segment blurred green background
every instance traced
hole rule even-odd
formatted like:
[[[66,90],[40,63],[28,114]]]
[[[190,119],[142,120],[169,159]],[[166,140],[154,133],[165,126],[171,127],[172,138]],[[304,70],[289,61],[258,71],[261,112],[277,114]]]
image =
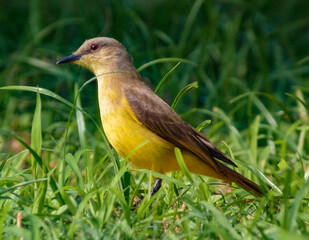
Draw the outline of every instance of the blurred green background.
[[[159,92],[170,104],[176,95],[186,84],[198,81],[200,88],[187,95],[176,109],[178,113],[183,113],[195,107],[211,110],[215,107],[219,107],[227,113],[236,106],[229,102],[235,97],[246,92],[262,92],[272,95],[285,106],[284,112],[289,110],[298,103],[284,93],[295,94],[295,89],[306,88],[303,94],[308,95],[308,76],[309,68],[307,59],[309,50],[309,4],[303,0],[287,1],[148,1],[85,1],[81,0],[69,1],[0,1],[0,10],[1,31],[0,40],[0,52],[1,86],[10,85],[26,85],[43,87],[53,91],[67,99],[72,99],[73,87],[75,80],[81,84],[92,76],[87,70],[82,70],[77,67],[55,66],[56,61],[72,52],[82,44],[84,40],[98,36],[107,36],[116,38],[125,45],[132,56],[136,67],[155,59],[166,57],[179,57],[187,59],[198,65],[194,67],[182,63]],[[30,94],[23,92],[1,92],[0,102],[1,110],[1,126],[10,129],[28,129],[30,117],[33,111],[35,98]],[[150,85],[155,86],[175,63],[153,65],[140,73],[149,80]],[[82,95],[83,106],[92,114],[97,114],[96,83],[85,89]],[[44,102],[43,110],[50,113],[43,123],[49,125],[57,119],[63,119],[62,105],[56,102]],[[247,110],[248,98],[244,98],[238,114],[234,116],[238,128],[246,128],[250,120]],[[284,117],[280,106],[267,97],[258,96],[266,105],[269,111],[277,113],[279,118]],[[184,119],[196,125],[206,116],[194,115]],[[253,107],[252,115],[261,111]],[[293,120],[293,113],[287,112]]]

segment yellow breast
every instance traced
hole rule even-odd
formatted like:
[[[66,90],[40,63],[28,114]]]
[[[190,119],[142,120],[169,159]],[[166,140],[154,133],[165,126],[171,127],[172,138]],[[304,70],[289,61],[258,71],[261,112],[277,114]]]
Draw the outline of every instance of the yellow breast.
[[[118,78],[117,81],[113,81],[113,77],[98,80],[99,86],[99,100],[100,112],[103,128],[106,135],[111,144],[116,150],[121,157],[126,158],[131,162],[133,168],[138,168],[149,169],[158,172],[166,172],[166,161],[169,159],[173,159],[169,166],[173,168],[178,168],[178,165],[175,159],[174,152],[174,145],[166,141],[146,128],[140,123],[131,109],[123,93],[121,83]]]

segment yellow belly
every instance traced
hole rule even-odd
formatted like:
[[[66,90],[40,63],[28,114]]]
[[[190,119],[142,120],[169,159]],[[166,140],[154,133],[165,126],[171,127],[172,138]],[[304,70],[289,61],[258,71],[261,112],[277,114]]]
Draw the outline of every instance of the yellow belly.
[[[128,160],[133,168],[144,169],[148,169],[162,173],[175,170],[178,166],[174,153],[174,145],[166,141],[143,126],[138,120],[132,111],[127,101],[120,91],[119,92],[115,91],[112,92],[108,91],[104,91],[104,93],[99,94],[99,101],[101,118],[104,131],[109,141],[120,156]],[[167,164],[167,159],[169,163]]]
[[[166,172],[164,165],[166,164],[165,160],[173,158],[174,152],[174,145],[161,138],[147,129],[142,125],[128,113],[128,109],[121,107],[119,107],[114,113],[102,118],[102,122],[104,130],[109,141],[121,157],[125,158],[131,163],[133,168],[149,169],[160,173]]]
[[[149,130],[141,124],[131,109],[124,95],[122,94],[120,86],[114,86],[116,83],[111,82],[108,87],[114,90],[106,89],[102,82],[99,82],[99,102],[101,119],[104,131],[109,141],[120,156],[128,160],[133,168],[142,169],[147,169],[161,173],[165,173],[171,171],[180,170],[174,151],[175,145],[165,140]],[[183,157],[190,172],[221,178],[213,169],[194,154],[187,150],[182,150]]]

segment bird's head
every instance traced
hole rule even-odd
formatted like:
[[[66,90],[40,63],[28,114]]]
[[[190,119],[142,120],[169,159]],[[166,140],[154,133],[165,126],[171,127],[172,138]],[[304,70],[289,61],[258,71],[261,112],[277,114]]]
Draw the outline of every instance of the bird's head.
[[[103,73],[118,71],[135,71],[135,67],[134,69],[131,58],[122,44],[116,40],[112,38],[102,37],[98,37],[86,41],[71,55],[64,58],[58,61],[57,64],[71,63],[79,65],[85,67],[91,71],[97,76]]]

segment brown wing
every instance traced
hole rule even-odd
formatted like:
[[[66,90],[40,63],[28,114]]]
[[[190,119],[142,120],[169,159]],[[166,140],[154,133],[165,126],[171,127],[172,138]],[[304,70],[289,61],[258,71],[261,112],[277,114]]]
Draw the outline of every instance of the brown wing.
[[[139,121],[150,130],[159,136],[181,148],[189,150],[198,156],[209,165],[213,166],[219,173],[221,170],[216,159],[218,159],[233,166],[238,167],[234,163],[202,134],[194,128],[180,119],[176,112],[165,102],[160,98],[150,89],[144,83],[140,82],[136,86],[128,88],[124,90],[128,102]]]

